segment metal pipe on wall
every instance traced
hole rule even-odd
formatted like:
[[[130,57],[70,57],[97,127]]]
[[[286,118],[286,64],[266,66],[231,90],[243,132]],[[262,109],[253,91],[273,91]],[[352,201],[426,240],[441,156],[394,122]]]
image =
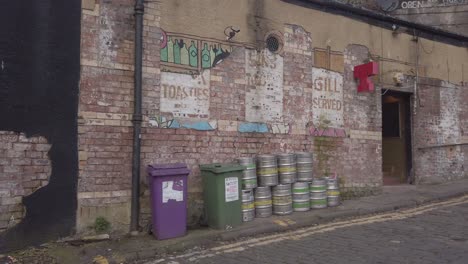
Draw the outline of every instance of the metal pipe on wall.
[[[141,141],[142,106],[142,62],[143,40],[143,26],[144,4],[144,0],[136,0],[135,7],[135,49],[134,82],[134,112],[132,120],[134,128],[133,135],[133,146],[132,169],[132,182],[131,205],[131,213],[130,230],[131,234],[138,234],[140,206],[139,202],[140,184],[140,163]]]

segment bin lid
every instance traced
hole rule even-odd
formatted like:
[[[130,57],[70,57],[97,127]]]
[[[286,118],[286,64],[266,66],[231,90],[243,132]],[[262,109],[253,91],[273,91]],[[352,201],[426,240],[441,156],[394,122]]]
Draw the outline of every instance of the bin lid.
[[[209,171],[214,173],[217,174],[234,171],[240,171],[244,170],[244,166],[242,166],[236,163],[227,163],[223,164],[219,163],[215,163],[213,164],[208,164],[200,165],[201,172],[202,171]]]
[[[148,165],[147,170],[149,176],[164,176],[181,175],[185,175],[183,174],[189,175],[190,171],[187,167],[187,165],[183,163],[173,163],[169,164],[158,164]]]

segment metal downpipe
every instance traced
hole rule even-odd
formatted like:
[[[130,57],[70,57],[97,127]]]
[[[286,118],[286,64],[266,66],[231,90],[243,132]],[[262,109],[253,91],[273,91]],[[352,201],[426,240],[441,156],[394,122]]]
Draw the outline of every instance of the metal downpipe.
[[[134,112],[132,120],[134,128],[133,135],[133,146],[132,169],[132,182],[131,205],[131,213],[130,230],[131,234],[137,234],[139,227],[139,220],[140,206],[139,202],[140,184],[140,162],[141,140],[142,107],[142,61],[143,39],[143,26],[144,4],[144,0],[136,0],[135,7],[135,54],[134,77]]]

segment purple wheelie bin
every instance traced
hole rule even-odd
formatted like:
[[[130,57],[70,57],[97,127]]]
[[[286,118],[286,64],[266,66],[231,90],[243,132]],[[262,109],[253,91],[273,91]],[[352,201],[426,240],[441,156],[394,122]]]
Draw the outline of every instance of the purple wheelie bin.
[[[147,169],[149,179],[148,180],[150,188],[151,196],[152,222],[154,236],[159,240],[183,236],[186,234],[187,200],[187,178],[190,172],[186,165],[182,163],[177,163],[173,164],[161,164],[149,165]]]

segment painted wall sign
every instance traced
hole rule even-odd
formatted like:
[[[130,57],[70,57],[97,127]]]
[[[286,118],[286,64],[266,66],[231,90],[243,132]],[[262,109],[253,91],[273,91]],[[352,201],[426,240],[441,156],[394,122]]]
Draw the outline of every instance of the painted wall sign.
[[[170,72],[161,72],[161,79],[160,109],[161,113],[171,113],[174,117],[191,118],[208,118],[209,116],[210,79],[210,70],[205,70],[201,75],[197,75],[195,78],[190,75]]]
[[[225,201],[228,202],[235,201],[239,200],[239,185],[238,178],[236,177],[228,177],[230,178],[225,178]]]
[[[370,92],[374,91],[374,86],[373,82],[368,78],[375,75],[379,72],[378,62],[370,62],[365,64],[359,65],[354,67],[354,77],[355,79],[359,79],[358,92]]]
[[[445,7],[461,5],[468,5],[468,0],[419,0],[413,1],[391,0],[375,0],[377,6],[383,11],[387,12],[391,12],[398,9],[413,9],[424,8]],[[335,2],[354,6],[358,7],[373,8],[372,4],[365,0],[332,0]]]
[[[165,32],[162,33],[161,43],[160,58],[162,71],[176,72],[192,74],[198,73],[204,69],[208,69],[215,66],[230,55],[232,51],[232,46],[225,42],[207,39],[199,37],[188,35]]]
[[[411,1],[389,0],[377,0],[377,3],[383,11],[389,12],[393,11],[397,9],[416,9],[421,8],[440,7],[444,7],[460,5],[464,5],[468,4],[468,0],[427,0]]]
[[[266,49],[260,52],[246,49],[246,81],[247,85],[246,98],[246,121],[263,123],[274,122],[280,122],[283,117],[283,58],[277,54],[272,53]]]
[[[340,73],[318,68],[312,68],[312,78],[313,82],[312,99],[313,125],[318,126],[324,123],[330,127],[339,128],[343,126],[343,77]]]
[[[400,8],[405,9],[419,8],[436,7],[445,7],[449,6],[458,5],[468,4],[468,0],[426,0],[424,1],[400,1]]]

